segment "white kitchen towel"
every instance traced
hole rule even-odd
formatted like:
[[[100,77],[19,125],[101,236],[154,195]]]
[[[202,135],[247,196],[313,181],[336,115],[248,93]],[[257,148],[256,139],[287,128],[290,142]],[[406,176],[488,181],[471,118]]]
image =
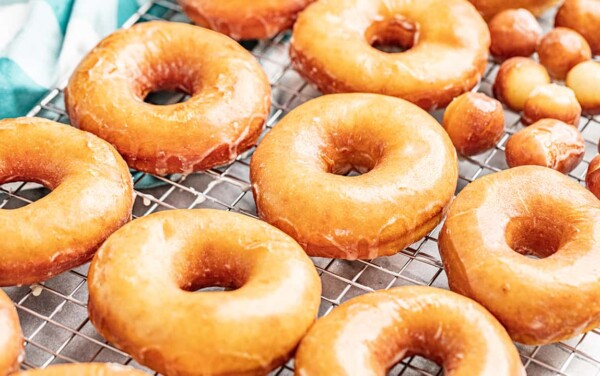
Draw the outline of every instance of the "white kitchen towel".
[[[0,0],[0,118],[24,116],[48,90],[66,81],[83,56],[97,44],[102,38],[122,25],[146,0]]]

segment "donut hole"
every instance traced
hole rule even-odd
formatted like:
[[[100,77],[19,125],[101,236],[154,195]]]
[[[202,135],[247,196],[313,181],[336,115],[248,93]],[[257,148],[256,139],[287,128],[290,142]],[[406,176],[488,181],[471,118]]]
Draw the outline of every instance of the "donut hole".
[[[410,49],[417,43],[419,25],[402,16],[398,15],[391,18],[373,22],[370,27],[366,30],[365,35],[367,42],[374,48],[380,51],[388,53],[397,53],[406,51]]]
[[[134,84],[134,92],[140,99],[149,104],[158,105],[168,105],[183,102],[190,98],[196,91],[198,83],[197,77],[189,67],[185,67],[180,64],[169,64],[166,61],[164,64],[149,67],[142,72]]]
[[[418,367],[416,369],[423,369],[432,370],[436,369],[443,368],[442,363],[440,358],[437,362],[431,357],[418,354],[407,354],[398,362],[391,367],[390,367],[386,374],[386,375],[390,376],[401,375],[403,374],[402,370],[406,370],[412,367]]]
[[[334,147],[323,150],[321,154],[326,166],[326,172],[337,175],[352,177],[368,173],[378,164],[383,154],[383,147],[376,142],[370,142],[364,139],[359,142],[354,142],[353,138],[346,138],[340,137]]]
[[[515,217],[511,218],[506,228],[505,234],[507,243],[511,249],[520,254],[532,258],[545,258],[550,256],[555,253],[571,239],[576,231],[573,225],[567,223],[561,220],[557,216],[545,215],[549,213],[536,213],[535,216],[528,215]]]
[[[4,209],[6,210],[17,209],[28,205],[48,195],[52,191],[47,184],[29,179],[27,180],[19,180],[3,183],[0,179],[0,210]]]
[[[166,89],[164,90],[157,90],[149,92],[145,97],[144,100],[145,103],[156,105],[166,105],[183,102],[187,101],[190,97],[189,93],[181,90]]]
[[[210,248],[202,250],[187,252],[187,256],[184,255],[176,261],[174,269],[178,271],[176,279],[176,283],[182,290],[190,292],[200,292],[229,291],[238,289],[246,283],[249,275],[250,269],[248,264],[233,254],[226,252],[218,252]]]

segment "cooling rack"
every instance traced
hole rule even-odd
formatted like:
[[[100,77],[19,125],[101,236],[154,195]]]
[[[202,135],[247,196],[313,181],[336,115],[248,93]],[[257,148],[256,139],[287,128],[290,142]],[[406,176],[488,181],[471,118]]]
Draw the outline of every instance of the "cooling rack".
[[[86,305],[88,295],[86,283],[87,264],[38,285],[4,288],[16,305],[26,341],[24,369],[41,368],[58,363],[81,362],[112,362],[126,364],[153,373],[135,362],[125,353],[113,347],[98,335],[88,319]],[[374,290],[406,285],[428,285],[448,289],[447,279],[436,247],[439,226],[427,236],[394,256],[367,261],[350,261],[312,258],[322,279],[323,290],[319,316],[325,315],[338,305],[351,298]],[[249,184],[249,160],[253,150],[249,150],[229,165],[196,174],[155,177],[156,187],[142,189],[148,177],[142,174],[134,174],[135,190],[134,218],[160,211],[178,208],[213,208],[237,212],[256,218],[256,210]],[[265,133],[293,108],[320,94],[289,66],[288,49],[290,31],[279,34],[271,40],[244,43],[267,72],[273,90],[273,102]],[[523,362],[529,375],[600,375],[600,330],[596,329],[563,342],[545,346],[531,346],[517,345]],[[519,114],[505,111],[505,134],[494,149],[472,158],[460,158],[457,193],[470,182],[480,177],[506,168],[504,146],[509,136],[522,128]],[[42,187],[26,182],[0,185],[0,209],[11,209],[26,205],[46,195],[48,191]],[[174,0],[155,0],[140,8],[123,27],[151,20],[189,21]],[[600,118],[582,116],[579,127],[585,139],[586,149],[584,160],[569,176],[582,184],[589,161],[597,152],[597,141],[600,137]],[[56,88],[48,93],[28,114],[69,124],[64,107],[63,90]],[[417,355],[403,360],[390,371],[389,375],[443,375],[443,370],[434,363]],[[499,65],[490,60],[478,90],[489,95]],[[151,98],[154,103],[173,103],[183,100],[183,94],[163,94]],[[271,374],[276,375],[293,375],[293,360]],[[437,111],[432,114],[441,121],[442,111]],[[551,27],[551,21],[542,20],[545,28]]]

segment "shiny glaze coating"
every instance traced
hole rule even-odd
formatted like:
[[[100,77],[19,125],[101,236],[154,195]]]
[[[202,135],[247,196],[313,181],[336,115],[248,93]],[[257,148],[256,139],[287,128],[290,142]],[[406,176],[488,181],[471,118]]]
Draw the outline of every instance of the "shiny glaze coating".
[[[547,168],[536,166],[523,166],[488,175],[476,180],[461,191],[453,202],[440,235],[438,244],[451,289],[477,301],[485,307],[501,322],[513,339],[521,343],[541,345],[569,338],[597,327],[600,322],[600,203],[594,195],[566,176]],[[530,258],[525,255],[536,255],[539,259]]]
[[[600,84],[600,62],[592,61],[587,61],[579,64],[569,71],[565,82],[567,86],[573,90],[584,112],[594,115],[600,114]]]
[[[538,17],[540,15],[545,11],[559,3],[559,0],[469,0],[480,12],[486,19],[489,19],[496,14],[504,10],[509,9],[523,8],[528,10]]]
[[[22,361],[24,346],[23,338],[19,321],[18,315],[11,299],[0,289],[0,375],[5,376],[13,372],[18,370],[20,362]]]
[[[218,33],[199,27],[182,23],[157,21],[138,24],[128,29],[118,31],[107,37],[83,59],[71,78],[65,92],[66,107],[72,123],[82,129],[93,133],[113,144],[131,167],[141,171],[162,175],[169,173],[190,173],[229,163],[240,153],[254,145],[263,127],[270,105],[270,87],[266,76],[253,56],[234,41]],[[145,103],[144,99],[149,92],[163,89],[178,89],[192,95],[186,102],[162,106]]]
[[[304,77],[315,84],[324,93],[356,92],[377,93],[403,98],[427,110],[444,107],[455,97],[473,88],[482,76],[485,68],[490,41],[489,32],[485,23],[470,4],[462,0],[321,0],[310,5],[299,16],[294,28],[290,48],[290,54],[294,68]],[[400,53],[385,53],[371,46],[377,42],[397,44],[410,49]]]
[[[0,245],[0,286],[31,284],[45,280],[88,261],[103,241],[113,232],[130,220],[133,201],[132,178],[124,161],[110,144],[93,135],[63,124],[40,118],[20,118],[0,120],[0,184],[13,181],[38,182],[53,191],[47,196],[26,206],[11,210],[0,209],[0,238],[5,239]]]
[[[457,181],[457,157],[450,140],[438,123],[426,112],[406,101],[396,98],[373,94],[337,94],[323,96],[301,105],[284,117],[259,145],[251,160],[250,175],[256,205],[261,218],[279,228],[299,242],[309,255],[349,259],[365,259],[394,254],[422,237],[439,223],[453,195]],[[363,172],[360,176],[341,176],[352,170]]]
[[[238,40],[271,38],[281,31],[291,27],[298,13],[314,0],[226,0],[178,0],[186,14],[193,22],[199,25],[219,32]]]
[[[109,363],[83,363],[79,364],[70,364],[54,365],[44,369],[34,369],[18,373],[14,376],[147,376],[147,374],[143,372],[130,367],[123,366],[119,364]]]
[[[526,101],[523,112],[522,122],[527,125],[545,118],[560,120],[566,123],[577,127],[579,123],[581,112],[581,107],[573,91],[567,87],[562,86],[555,84],[544,84],[533,89]]]
[[[561,27],[557,27],[546,34],[542,39],[537,50],[539,58],[541,64],[545,66],[551,77],[558,80],[564,80],[569,70],[581,62],[586,61],[591,59],[591,50],[589,45],[585,39],[577,32],[567,28]]]
[[[472,300],[446,290],[421,286],[411,286],[370,293],[354,298],[342,304],[325,317],[318,320],[301,343],[296,356],[295,374],[299,376],[319,376],[323,375],[340,376],[384,376],[389,369],[403,358],[416,354],[432,359],[444,367],[444,376],[524,376],[525,372],[516,349],[505,330],[489,312]]]
[[[528,57],[533,54],[536,50],[542,34],[542,28],[534,16],[527,9],[511,9],[505,10],[499,13],[492,18],[488,25],[490,31],[491,39],[490,52],[495,56],[502,59],[518,56]]]
[[[555,119],[542,119],[510,137],[506,145],[505,152],[507,164],[511,167],[526,165],[535,165],[547,167],[566,174],[571,171],[582,161],[585,151],[585,142],[577,128]]]
[[[587,188],[598,198],[600,198],[600,155],[597,155],[591,160],[587,171],[585,180]]]
[[[505,61],[500,67],[493,86],[493,92],[496,97],[510,108],[516,111],[523,110],[525,103],[531,92],[535,87],[546,84],[551,82],[550,76],[544,67],[533,60],[529,58],[519,57],[515,57]]]
[[[494,99],[490,98],[484,94],[470,92],[461,95],[453,100],[447,108],[444,114],[443,121],[443,126],[453,143],[458,152],[463,155],[474,155],[490,149],[499,141],[504,132],[504,112],[501,103]]]
[[[137,220],[119,230],[104,243],[91,264],[89,276],[89,312],[92,323],[105,338],[129,354],[138,362],[166,375],[264,375],[287,360],[316,317],[320,301],[320,280],[312,263],[300,246],[289,237],[266,223],[235,213],[205,209],[195,210],[171,210],[150,215]],[[217,286],[237,289],[230,291],[194,292],[198,288]]]
[[[555,20],[555,26],[567,27],[576,31],[582,35],[586,39],[590,46],[593,54],[600,55],[600,0],[566,0],[557,12]]]

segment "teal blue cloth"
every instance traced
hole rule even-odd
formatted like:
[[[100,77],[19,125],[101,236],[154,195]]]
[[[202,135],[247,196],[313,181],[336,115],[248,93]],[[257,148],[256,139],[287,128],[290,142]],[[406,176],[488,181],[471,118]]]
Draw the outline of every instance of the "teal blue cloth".
[[[119,27],[130,18],[145,0],[0,0],[0,118],[24,116],[48,91],[65,81],[82,57],[102,38]],[[148,188],[165,184],[151,176],[132,171],[138,189]]]
[[[0,0],[0,118],[24,116],[39,101],[48,90],[64,82],[78,62],[99,40],[122,25],[146,0]]]

